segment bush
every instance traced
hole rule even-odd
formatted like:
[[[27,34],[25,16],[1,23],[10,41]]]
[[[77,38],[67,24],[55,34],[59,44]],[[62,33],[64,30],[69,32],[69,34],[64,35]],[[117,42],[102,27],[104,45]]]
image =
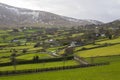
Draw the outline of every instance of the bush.
[[[88,49],[84,47],[82,48],[80,49],[82,50],[86,50]]]
[[[23,48],[22,53],[27,53],[28,49],[24,49]]]
[[[35,44],[34,46],[35,47],[33,48],[40,47],[40,43],[39,42]]]

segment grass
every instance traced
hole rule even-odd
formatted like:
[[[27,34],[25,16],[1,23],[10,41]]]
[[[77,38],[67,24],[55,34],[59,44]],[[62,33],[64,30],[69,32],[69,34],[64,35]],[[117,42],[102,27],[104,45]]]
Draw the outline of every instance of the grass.
[[[6,57],[4,56],[10,56],[12,54],[9,52],[5,53],[0,53],[0,57],[4,57],[2,56]]]
[[[1,60],[0,58],[0,63],[3,63],[10,62],[10,58],[2,58]]]
[[[90,48],[95,47],[100,45],[96,45],[90,44],[91,45],[80,46],[82,47],[77,47],[76,46],[75,51],[80,50],[83,48]]]
[[[84,33],[79,33],[75,34],[72,34],[72,37],[75,37],[84,35]]]
[[[101,56],[114,55],[120,55],[120,44],[112,46],[111,46],[99,48],[88,50],[77,52],[76,54],[82,57],[92,57]]]
[[[63,49],[59,51],[58,54],[60,55],[64,54],[65,50],[66,49]]]
[[[6,76],[0,77],[0,80],[34,80],[32,79],[37,80],[119,80],[120,78],[120,70],[119,65],[120,67],[120,61],[118,62],[113,62],[109,65],[104,66],[100,66],[85,68],[81,68],[69,70],[56,71],[50,72],[39,73],[29,74],[20,75],[10,76]]]
[[[30,60],[32,60],[34,56],[39,56],[40,59],[50,58],[54,57],[46,53],[30,53],[32,54],[27,54],[20,56],[17,57],[17,59]]]
[[[58,47],[54,47],[46,49],[49,51],[55,51],[59,49],[60,48],[66,47],[64,46],[60,46]]]
[[[85,46],[77,47],[76,46],[75,51],[82,49],[84,47],[85,48],[89,48],[96,47],[102,45],[106,43],[111,43],[112,44],[116,43],[120,43],[120,38],[116,38],[118,39],[110,39],[112,40],[108,39],[106,39],[104,40],[103,38],[103,41],[99,41],[99,40],[96,41],[96,45],[92,44],[86,45]]]
[[[76,53],[74,53],[82,57],[86,57],[84,58],[89,62],[91,62],[91,58],[87,58],[90,57],[95,57],[97,58],[92,58],[94,59],[93,61],[94,63],[110,61],[111,62],[110,65],[103,66],[99,66],[86,68],[82,68],[67,70],[57,71],[40,73],[28,74],[22,75],[6,76],[0,77],[0,80],[34,80],[32,79],[39,80],[76,80],[119,80],[120,78],[120,60],[120,56],[114,56],[106,57],[104,56],[115,55],[120,55],[120,44],[118,44],[116,45],[104,47],[88,50],[80,51]],[[27,46],[6,47],[1,50],[0,51],[0,57],[3,56],[8,56],[12,53],[8,52],[11,50],[9,49],[14,49],[18,50],[18,53],[21,53],[21,50],[24,49],[28,49],[28,51],[25,55],[19,56],[18,55],[17,59],[22,60],[30,60],[34,58],[32,57],[38,55],[40,59],[47,58],[51,58],[52,56],[46,53],[43,54],[39,53],[35,53],[35,51],[39,51],[41,48],[42,47],[36,48],[33,47],[35,43],[30,44],[32,45],[28,44],[27,45]],[[33,69],[40,68],[58,67],[63,66],[73,65],[77,65],[78,64],[77,62],[73,60],[68,60],[70,61],[66,61],[64,65],[64,61],[52,62],[43,63],[35,64],[31,64],[17,65],[17,70]],[[82,49],[83,47],[86,48],[90,48],[95,47],[101,45],[105,43],[118,43],[120,42],[120,38],[116,38],[118,39],[107,40],[107,39],[100,41],[96,41],[96,44],[100,44],[98,45],[92,45],[92,44],[80,47],[76,47],[75,50],[76,51]],[[17,38],[21,38],[25,36],[23,32],[22,34],[21,32],[17,34],[10,35],[5,31],[1,31],[0,29],[0,36],[7,35],[10,37],[7,37],[5,41],[1,38],[0,37],[0,42],[9,42],[12,39]],[[0,71],[9,71],[14,70],[13,66],[6,66],[4,67],[0,67]],[[0,63],[2,63],[10,61],[9,58],[2,58],[1,60],[0,58]],[[63,39],[67,37],[64,35],[60,35],[62,36],[57,36],[53,38],[55,39]],[[49,51],[54,51],[60,47],[55,47],[47,49]],[[75,37],[83,35],[84,34],[80,33],[78,34],[74,34],[70,37]],[[29,30],[25,32],[27,32],[30,34],[37,31],[38,30]],[[0,46],[8,45],[8,43],[0,43]],[[60,51],[59,54],[63,54],[64,53],[64,49]],[[48,37],[53,37],[52,35],[48,35]],[[22,39],[20,40],[24,41],[26,40]],[[103,56],[101,57],[96,57],[97,56]],[[29,53],[31,54],[26,54]]]
[[[86,61],[90,63],[95,63],[108,62],[119,62],[120,60],[120,55],[117,55],[113,56],[106,56],[98,57],[94,57],[90,58],[92,57],[85,58]]]
[[[52,62],[43,63],[33,64],[27,64],[21,65],[17,65],[17,70],[21,70],[30,69],[45,68],[56,67],[64,66],[77,65],[78,63],[76,61],[72,60],[68,60],[67,62],[66,60],[64,64],[64,61]],[[3,66],[5,67],[0,67],[0,71],[9,71],[14,70],[13,66]]]
[[[9,47],[6,49],[12,48],[10,49],[15,49],[19,50],[20,48],[20,50],[28,48],[27,49],[33,48],[32,44],[30,47],[30,45],[28,46],[19,46],[13,47]]]
[[[98,44],[111,43],[119,43],[120,42],[120,38],[117,38],[117,39],[105,40],[106,41],[95,42]]]
[[[45,53],[27,53],[20,56],[17,56],[16,59],[21,60],[32,60],[34,56],[39,56],[39,59],[43,59],[52,58],[54,57],[49,54]],[[2,58],[0,59],[0,63],[3,63],[10,62],[10,57],[6,58]],[[0,53],[0,56],[10,56],[12,54],[10,53]]]

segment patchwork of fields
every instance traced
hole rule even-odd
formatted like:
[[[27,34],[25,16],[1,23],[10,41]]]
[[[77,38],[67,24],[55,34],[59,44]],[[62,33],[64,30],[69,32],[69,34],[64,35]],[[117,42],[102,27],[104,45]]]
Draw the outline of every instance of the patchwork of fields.
[[[119,73],[120,75],[120,68],[119,70],[120,64],[120,38],[115,38],[117,39],[111,39],[96,40],[95,44],[88,44],[83,46],[79,46],[75,47],[74,54],[78,56],[82,57],[89,63],[97,63],[106,62],[110,62],[110,65],[100,66],[91,67],[83,68],[71,69],[67,70],[55,71],[38,73],[26,74],[17,75],[7,76],[2,76],[1,75],[0,80],[31,80],[35,79],[36,80],[69,80],[119,80],[120,78]],[[16,54],[17,54],[16,58],[18,61],[33,60],[34,56],[38,56],[39,58],[37,59],[50,59],[57,57],[53,54],[54,52],[57,56],[58,59],[65,51],[64,46],[52,47],[46,49],[46,51],[40,51],[44,48],[42,47],[40,47],[34,48],[35,42],[27,43],[25,45],[23,41],[20,46],[16,45],[11,45],[8,41],[15,37],[13,36],[9,36],[11,37],[7,37],[5,41],[2,38],[0,41],[1,41],[0,46],[2,46],[6,46],[3,48],[1,47],[0,50],[0,64],[5,63],[7,63],[11,61],[10,58],[11,54],[13,53],[10,51],[14,49],[17,50]],[[48,62],[39,63],[31,64],[21,64],[16,65],[16,70],[37,69],[41,69],[54,67],[71,66],[80,64],[77,61],[73,60],[60,60],[62,61]],[[11,66],[6,66],[0,67],[0,71],[12,71],[14,70],[14,66],[10,65]],[[61,39],[67,37],[65,36],[55,37],[51,35],[47,35],[51,38],[52,37],[56,39]],[[74,37],[83,35],[83,33],[78,33],[80,34],[72,34],[71,37]],[[0,36],[4,36],[2,35],[5,34],[10,35],[2,30]],[[14,36],[17,37],[24,37],[24,34],[18,33],[22,35],[23,36]],[[23,49],[27,49],[27,52],[23,53]],[[28,31],[29,33],[33,33],[35,31]],[[57,54],[57,50],[60,48],[61,48],[60,51],[59,50]],[[67,33],[62,33],[65,34]]]
[[[20,70],[31,69],[40,69],[47,68],[56,67],[69,66],[73,65],[77,65],[80,64],[73,60],[69,60],[67,61],[62,61],[52,62],[48,62],[44,63],[46,62],[43,63],[31,64],[29,64],[17,65],[16,68],[16,70]],[[14,71],[14,67],[12,66],[3,66],[5,67],[0,67],[0,71]]]
[[[96,48],[82,51],[79,51],[74,54],[76,54],[82,57],[92,57],[105,56],[116,55],[120,55],[120,43],[119,45],[120,41],[120,38],[117,39],[109,40],[98,42],[96,42],[97,45],[89,45],[85,46],[76,48],[76,51],[78,49],[82,49],[84,47],[85,48],[89,48],[98,46],[104,44],[110,43],[109,44],[117,43],[119,44],[105,46],[105,47]],[[98,45],[98,44],[99,44],[99,45]]]
[[[113,59],[113,62],[110,63],[110,65],[103,66],[99,66],[86,68],[73,69],[69,70],[58,71],[48,72],[39,73],[31,74],[15,75],[16,76],[6,76],[0,77],[0,80],[17,80],[15,79],[20,80],[34,80],[32,79],[39,80],[51,80],[49,79],[56,80],[119,80],[120,78],[119,73],[120,75],[120,68],[119,70],[120,62],[120,58],[119,56],[119,61],[116,62],[116,60],[115,62],[113,57],[112,61]]]

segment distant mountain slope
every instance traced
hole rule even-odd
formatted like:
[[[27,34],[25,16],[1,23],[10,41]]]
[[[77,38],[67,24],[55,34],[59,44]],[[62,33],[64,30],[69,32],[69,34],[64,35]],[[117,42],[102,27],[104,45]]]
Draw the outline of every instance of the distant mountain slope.
[[[119,20],[115,20],[111,22],[101,25],[99,26],[110,28],[120,28],[120,20],[118,19]]]
[[[20,8],[15,7],[0,3],[0,27],[9,26],[9,27],[16,26],[32,26],[36,27],[45,26],[67,26],[65,27],[69,26],[67,27],[72,26],[87,25],[95,24],[98,25],[98,24],[102,24],[102,22],[93,20],[83,20],[67,17],[58,15],[48,12],[33,10],[26,9]]]

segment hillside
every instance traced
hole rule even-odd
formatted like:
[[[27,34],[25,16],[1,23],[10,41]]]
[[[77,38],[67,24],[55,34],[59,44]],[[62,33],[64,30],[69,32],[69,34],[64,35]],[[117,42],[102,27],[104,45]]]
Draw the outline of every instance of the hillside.
[[[111,22],[104,24],[100,25],[101,27],[112,28],[116,28],[116,29],[120,27],[120,20],[118,19],[116,20],[115,20]]]
[[[102,24],[102,22],[94,20],[84,20],[76,19],[68,17],[62,16],[48,12],[35,10],[32,10],[20,8],[15,7],[0,3],[0,27],[14,27],[18,26],[16,27],[27,26],[37,27],[52,26],[67,26],[65,27],[69,26],[73,26],[86,25],[97,24],[95,25]]]

